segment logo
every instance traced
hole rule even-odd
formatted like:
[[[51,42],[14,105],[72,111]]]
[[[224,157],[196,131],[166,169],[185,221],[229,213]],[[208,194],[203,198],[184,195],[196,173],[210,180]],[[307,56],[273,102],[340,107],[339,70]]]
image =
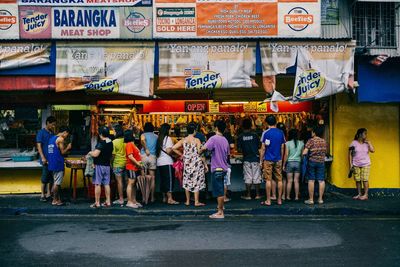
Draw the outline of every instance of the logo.
[[[117,79],[102,79],[98,81],[93,81],[84,85],[84,89],[92,91],[98,91],[112,93],[117,93],[119,90],[119,85],[117,81]]]
[[[124,20],[124,26],[128,28],[128,30],[134,33],[139,33],[143,31],[146,27],[150,26],[151,22],[151,20],[144,17],[144,15],[138,12],[131,12],[128,17]]]
[[[215,71],[206,70],[197,75],[193,74],[185,79],[185,85],[186,89],[210,89],[221,88],[222,86],[222,79],[219,73],[213,72]]]
[[[48,14],[37,11],[31,10],[26,10],[25,14],[21,17],[22,25],[24,32],[28,33],[37,34],[44,32],[49,26],[50,22],[49,21],[49,16]]]
[[[295,7],[289,11],[287,15],[284,16],[284,23],[288,25],[292,30],[297,31],[302,31],[308,27],[308,25],[313,24],[314,20],[312,15],[307,12],[307,10],[301,7]]]
[[[322,91],[325,86],[326,81],[324,77],[323,76],[322,77],[320,72],[319,72],[314,69],[309,69],[300,74],[298,80],[294,94],[294,97],[298,99],[304,99],[302,100],[309,99],[315,97],[318,93]]]
[[[0,10],[0,30],[8,30],[13,25],[17,23],[17,19],[15,15],[14,17],[9,11],[5,10]]]

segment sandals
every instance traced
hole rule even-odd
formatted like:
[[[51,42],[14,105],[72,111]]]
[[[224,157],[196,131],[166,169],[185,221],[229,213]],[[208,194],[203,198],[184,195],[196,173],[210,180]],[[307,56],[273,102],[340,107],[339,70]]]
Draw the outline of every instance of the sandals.
[[[195,207],[201,207],[207,205],[203,203],[198,202],[200,203],[194,204]]]
[[[308,205],[314,205],[314,201],[310,200],[305,200],[304,203]]]
[[[45,197],[41,197],[40,200],[42,202],[47,202],[47,199]]]
[[[126,207],[135,209],[139,208],[139,207],[136,202],[136,204],[129,204],[131,203],[125,205]]]
[[[171,201],[173,202],[167,202],[168,205],[177,205],[180,203],[176,201]]]
[[[260,203],[262,206],[271,206],[271,202],[263,201]]]
[[[107,208],[111,207],[111,205],[112,204],[108,203],[105,202],[101,204],[102,207]]]
[[[359,200],[363,201],[368,200],[368,196],[361,196],[360,195]]]
[[[224,215],[217,213],[215,213],[211,215],[208,217],[211,219],[224,219]]]
[[[361,196],[359,195],[357,195],[353,197],[353,200],[357,200],[360,199]]]
[[[90,205],[90,209],[91,208],[95,209],[100,208],[100,205],[96,205],[96,203],[92,203],[94,204]]]

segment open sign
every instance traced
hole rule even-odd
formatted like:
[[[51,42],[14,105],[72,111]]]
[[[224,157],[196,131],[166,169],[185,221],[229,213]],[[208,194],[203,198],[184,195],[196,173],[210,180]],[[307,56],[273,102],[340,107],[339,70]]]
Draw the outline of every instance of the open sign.
[[[201,101],[202,102],[185,102],[185,112],[207,112],[208,110],[208,102],[204,101],[205,102]]]

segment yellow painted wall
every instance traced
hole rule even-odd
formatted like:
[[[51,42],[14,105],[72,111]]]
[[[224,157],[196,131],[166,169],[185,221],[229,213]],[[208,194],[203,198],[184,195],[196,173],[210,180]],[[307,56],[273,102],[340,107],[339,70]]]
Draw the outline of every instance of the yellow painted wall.
[[[41,189],[41,183],[40,179],[41,175],[41,169],[0,169],[0,194],[40,193]],[[62,188],[65,189],[69,188],[70,178],[70,173],[71,173],[69,168],[65,168],[65,173]],[[78,171],[77,188],[83,188],[83,176],[82,171]]]
[[[341,94],[335,97],[331,107],[333,122],[332,120],[333,129],[331,134],[334,160],[333,161],[331,171],[331,183],[340,188],[355,188],[354,180],[347,178],[349,168],[348,159],[348,148],[358,128],[367,128],[368,132],[368,139],[372,142],[376,152],[370,154],[372,165],[371,163],[370,188],[400,188],[400,141],[399,131],[400,125],[399,114],[400,108],[399,104],[358,104],[353,101],[350,101],[347,95]]]

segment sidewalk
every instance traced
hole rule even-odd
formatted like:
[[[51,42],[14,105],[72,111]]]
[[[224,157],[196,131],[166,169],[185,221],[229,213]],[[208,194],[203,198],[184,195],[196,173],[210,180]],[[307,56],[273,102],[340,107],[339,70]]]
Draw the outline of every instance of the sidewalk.
[[[305,205],[302,200],[298,202],[292,201],[286,201],[280,207],[274,201],[270,207],[260,206],[260,200],[252,200],[248,201],[240,199],[240,193],[234,193],[230,202],[226,204],[226,214],[228,217],[237,215],[248,216],[288,215],[307,216],[394,216],[400,216],[400,199],[398,196],[390,197],[372,197],[367,201],[354,201],[351,196],[339,192],[331,191],[325,194],[325,204],[316,204],[312,206]],[[39,202],[39,195],[0,195],[0,215],[20,215],[24,214],[33,215],[118,215],[141,216],[203,216],[208,215],[215,211],[216,205],[216,201],[213,199],[206,200],[206,207],[187,207],[182,203],[178,205],[168,205],[164,204],[159,201],[151,205],[147,205],[140,209],[132,209],[115,205],[110,208],[105,208],[93,209],[88,206],[94,201],[83,198],[78,198],[76,202],[70,202],[65,206],[58,207],[52,206],[50,202]],[[182,201],[184,196],[179,193],[177,200]],[[64,195],[67,195],[68,191],[67,189]]]

